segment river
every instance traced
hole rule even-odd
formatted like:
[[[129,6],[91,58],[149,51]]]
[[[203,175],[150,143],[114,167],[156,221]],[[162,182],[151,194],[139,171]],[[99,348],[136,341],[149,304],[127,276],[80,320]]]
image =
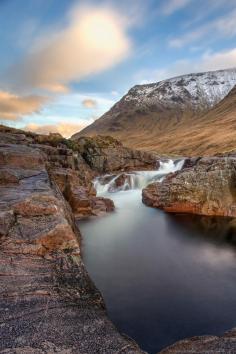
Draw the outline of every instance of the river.
[[[211,218],[181,215],[170,215],[158,210],[147,207],[141,202],[141,189],[144,185],[153,180],[161,180],[167,173],[181,168],[181,160],[177,164],[172,161],[163,163],[158,171],[140,172],[132,176],[130,184],[119,191],[111,193],[107,192],[113,181],[102,186],[98,180],[95,184],[99,195],[107,196],[115,201],[116,211],[100,218],[91,218],[78,223],[83,236],[83,258],[89,274],[104,297],[109,316],[120,331],[133,338],[140,346],[144,350],[151,354],[155,353],[178,340],[191,336],[207,334],[220,334],[236,325],[236,247],[225,240],[225,233],[229,220],[222,218]]]

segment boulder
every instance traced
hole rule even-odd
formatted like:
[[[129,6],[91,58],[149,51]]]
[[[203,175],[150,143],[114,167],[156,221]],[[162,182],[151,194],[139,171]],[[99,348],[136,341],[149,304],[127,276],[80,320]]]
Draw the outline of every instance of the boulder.
[[[142,194],[144,203],[150,206],[162,209],[168,212],[181,213],[189,213],[205,215],[229,216],[236,217],[236,159],[227,157],[223,158],[217,157],[212,158],[202,158],[191,168],[186,168],[180,171],[168,175],[166,179],[162,182],[149,185],[144,189]]]
[[[100,197],[96,197],[89,189],[83,186],[70,186],[66,192],[66,198],[71,206],[73,212],[76,218],[79,219],[90,216],[99,216],[104,213],[113,211],[115,207],[113,201],[107,198]]]
[[[119,175],[113,180],[113,183],[109,186],[108,191],[111,192],[116,192],[122,190],[130,189],[131,185],[131,177],[129,174],[123,173]]]
[[[111,199],[102,197],[95,197],[97,198],[93,198],[91,202],[92,206],[92,214],[96,216],[99,216],[109,212],[111,212],[115,210],[115,206],[113,201]]]

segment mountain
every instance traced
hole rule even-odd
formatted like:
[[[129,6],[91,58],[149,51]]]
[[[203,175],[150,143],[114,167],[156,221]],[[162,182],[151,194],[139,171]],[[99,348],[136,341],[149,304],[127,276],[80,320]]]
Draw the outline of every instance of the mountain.
[[[160,153],[184,154],[193,155],[198,151],[203,152],[197,137],[195,146],[194,144],[195,136],[194,127],[201,130],[200,124],[202,124],[202,129],[210,128],[205,120],[209,119],[209,125],[213,124],[211,109],[215,107],[230,91],[236,84],[236,68],[231,69],[185,75],[173,78],[156,83],[141,85],[137,85],[130,89],[128,93],[106,113],[92,124],[72,137],[74,139],[80,136],[92,136],[97,134],[104,135],[110,135],[119,139],[128,146],[144,150],[151,150]],[[215,133],[211,136],[205,136],[210,145],[216,131],[214,127]],[[197,150],[187,146],[187,141],[190,136],[190,144]],[[221,116],[217,118],[222,122],[224,113],[220,112]]]

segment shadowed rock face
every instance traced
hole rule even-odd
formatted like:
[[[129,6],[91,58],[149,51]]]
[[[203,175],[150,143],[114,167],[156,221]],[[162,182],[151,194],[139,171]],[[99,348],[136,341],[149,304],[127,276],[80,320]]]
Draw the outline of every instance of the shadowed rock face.
[[[120,335],[108,318],[105,311],[102,297],[89,278],[80,257],[80,235],[75,225],[73,215],[59,188],[49,177],[46,167],[46,161],[45,156],[39,149],[20,145],[2,145],[0,147],[0,169],[2,173],[6,170],[9,176],[15,176],[6,185],[1,179],[0,190],[0,328],[0,353],[42,354],[49,353],[73,354],[102,353],[141,353],[140,349],[132,342]]]
[[[236,329],[226,332],[222,337],[213,336],[203,336],[195,337],[187,339],[180,341],[169,347],[160,352],[160,354],[234,354],[236,351]]]
[[[146,187],[143,191],[143,202],[147,205],[162,209],[168,212],[177,212],[207,215],[230,216],[236,217],[236,159],[227,157],[217,157],[213,158],[201,158],[193,167],[184,169],[168,176],[162,183],[154,183]]]

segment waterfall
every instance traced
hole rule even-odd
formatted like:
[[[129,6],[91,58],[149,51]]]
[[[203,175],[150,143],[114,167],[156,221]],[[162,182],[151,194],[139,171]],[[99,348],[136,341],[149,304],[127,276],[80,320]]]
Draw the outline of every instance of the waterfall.
[[[170,159],[165,161],[160,161],[160,166],[157,170],[147,171],[143,171],[125,172],[118,175],[107,175],[100,177],[96,178],[94,182],[94,186],[96,190],[98,195],[115,192],[121,191],[142,189],[152,182],[158,181],[162,181],[169,173],[177,171],[183,168],[184,160],[180,160],[176,161]]]

